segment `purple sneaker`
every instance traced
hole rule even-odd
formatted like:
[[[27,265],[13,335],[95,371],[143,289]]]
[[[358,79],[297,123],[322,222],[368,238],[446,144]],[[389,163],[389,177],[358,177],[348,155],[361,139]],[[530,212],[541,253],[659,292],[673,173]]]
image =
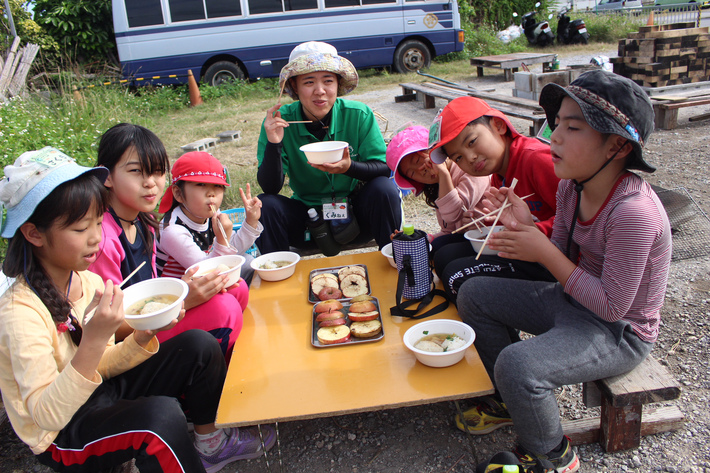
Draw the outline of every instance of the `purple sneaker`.
[[[228,464],[238,460],[258,458],[264,454],[261,445],[259,434],[258,427],[245,427],[239,428],[224,429],[228,435],[217,451],[211,455],[206,455],[199,453],[204,467],[207,473],[216,473]],[[274,445],[276,437],[275,431],[273,427],[269,425],[262,425],[261,427],[264,438],[264,444],[267,451]]]

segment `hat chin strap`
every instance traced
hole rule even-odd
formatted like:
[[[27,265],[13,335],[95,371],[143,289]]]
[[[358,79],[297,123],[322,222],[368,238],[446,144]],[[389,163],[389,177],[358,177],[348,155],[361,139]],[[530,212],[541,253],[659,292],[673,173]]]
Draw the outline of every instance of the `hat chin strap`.
[[[615,159],[618,154],[629,142],[627,139],[621,147],[590,177],[580,182],[575,179],[571,180],[575,183],[575,191],[577,195],[576,202],[570,229],[568,236],[566,248],[565,255],[569,260],[573,234],[579,213],[581,202],[581,194],[585,184],[595,177],[609,164]]]

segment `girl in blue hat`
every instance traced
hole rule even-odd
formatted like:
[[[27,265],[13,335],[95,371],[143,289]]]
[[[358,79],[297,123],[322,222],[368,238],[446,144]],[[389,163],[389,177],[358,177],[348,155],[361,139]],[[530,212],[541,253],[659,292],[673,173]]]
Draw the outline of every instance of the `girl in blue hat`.
[[[107,168],[87,168],[77,165],[72,158],[51,147],[23,154],[13,165],[5,166],[5,176],[0,183],[0,201],[7,212],[1,235],[9,240],[3,272],[16,280],[0,299],[0,387],[6,412],[19,438],[27,444],[41,463],[59,471],[90,472],[105,470],[134,459],[140,472],[189,471],[214,473],[231,461],[261,455],[260,442],[245,429],[216,430],[214,420],[226,372],[225,360],[213,336],[198,330],[185,332],[160,345],[155,336],[159,331],[135,331],[120,343],[114,344],[114,333],[124,320],[123,293],[110,279],[105,285],[99,276],[86,271],[99,252],[102,220],[109,200],[103,182],[109,174]],[[184,411],[189,411],[198,440],[190,435]],[[266,445],[273,444],[273,435],[267,430]],[[173,328],[176,319],[161,330]],[[94,315],[86,321],[85,316],[95,309]]]

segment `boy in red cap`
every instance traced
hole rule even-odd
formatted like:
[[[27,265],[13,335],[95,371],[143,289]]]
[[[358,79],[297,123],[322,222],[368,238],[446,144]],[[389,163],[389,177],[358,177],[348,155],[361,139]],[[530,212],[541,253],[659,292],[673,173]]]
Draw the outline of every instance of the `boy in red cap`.
[[[515,190],[518,195],[533,194],[525,200],[536,220],[536,224],[547,236],[551,234],[555,211],[555,194],[559,180],[554,173],[549,147],[534,138],[526,137],[518,133],[504,114],[477,98],[467,96],[453,99],[434,120],[429,132],[430,158],[434,164],[444,163],[448,158],[464,171],[472,176],[491,176],[491,187],[499,188],[510,184],[514,178],[518,180]],[[434,263],[437,274],[451,300],[455,302],[462,283],[471,277],[484,274],[489,276],[528,279],[553,280],[551,276],[541,265],[499,257],[495,255],[483,255],[478,259],[469,242],[459,235],[461,241],[448,244],[435,252]]]
[[[542,89],[540,101],[552,126],[551,151],[555,174],[562,179],[557,192],[557,207],[552,236],[548,238],[533,222],[528,206],[508,188],[492,189],[487,203],[498,209],[507,198],[513,204],[500,215],[507,229],[490,236],[489,247],[507,257],[544,265],[555,277],[555,282],[473,277],[461,287],[458,306],[461,319],[477,331],[476,347],[485,367],[511,415],[518,438],[518,446],[513,453],[520,472],[551,471],[570,473],[578,470],[580,462],[563,431],[554,389],[558,387],[601,379],[626,373],[643,361],[657,340],[672,251],[670,226],[664,207],[650,185],[630,170],[655,171],[643,158],[642,149],[654,128],[654,110],[644,90],[629,79],[598,69],[583,74],[566,88],[550,83]],[[477,472],[500,473],[507,459],[496,456],[487,464],[480,465]],[[522,329],[535,337],[513,343],[507,327]]]

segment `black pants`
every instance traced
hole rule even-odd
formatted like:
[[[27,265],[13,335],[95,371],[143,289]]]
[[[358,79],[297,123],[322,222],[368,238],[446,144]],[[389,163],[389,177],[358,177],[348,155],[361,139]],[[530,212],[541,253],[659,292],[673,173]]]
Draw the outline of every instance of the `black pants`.
[[[476,253],[469,242],[457,234],[441,236],[433,241],[433,258],[435,270],[442,283],[450,301],[456,303],[459,289],[464,282],[473,277],[482,276],[556,282],[556,278],[541,264],[503,258],[495,255],[483,255],[476,261]]]
[[[396,229],[400,229],[402,216],[399,192],[395,185],[390,179],[380,176],[366,183],[350,196],[354,213],[360,228],[360,236],[356,238],[356,242],[367,241],[374,237],[380,249],[390,242],[390,234]],[[262,254],[277,251],[286,251],[289,247],[304,248],[315,247],[314,242],[304,242],[304,235],[307,225],[309,207],[297,200],[274,194],[261,194],[259,197],[263,203],[261,220],[264,230],[256,243]]]
[[[92,473],[119,465],[134,458],[141,473],[176,472],[205,472],[187,428],[186,411],[195,425],[208,424],[214,421],[226,373],[224,357],[214,337],[201,330],[190,330],[174,337],[161,344],[159,351],[149,359],[127,372],[102,382],[86,403],[80,408],[46,451],[37,456],[40,462],[60,472]]]

